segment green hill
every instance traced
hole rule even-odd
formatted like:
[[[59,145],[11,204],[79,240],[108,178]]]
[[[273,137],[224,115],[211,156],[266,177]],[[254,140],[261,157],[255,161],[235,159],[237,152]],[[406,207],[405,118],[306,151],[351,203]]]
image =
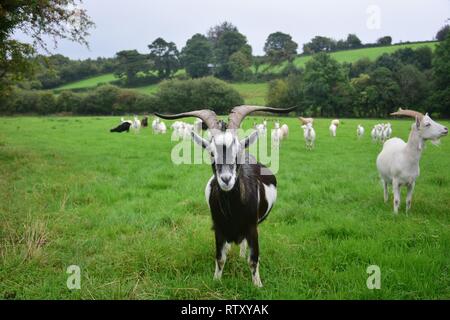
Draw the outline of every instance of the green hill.
[[[430,46],[433,50],[438,42],[428,42],[422,43],[404,44],[380,47],[366,48],[341,51],[330,53],[331,56],[340,62],[353,62],[364,57],[373,60],[385,53],[392,53],[399,49],[406,48],[410,48],[415,49],[422,46]],[[244,97],[246,104],[264,104],[267,90],[267,83],[233,83],[232,86]],[[102,83],[108,83],[117,79],[111,73],[89,78],[62,86],[54,90],[66,90],[88,88],[94,87]],[[280,72],[287,63],[285,63],[272,67],[268,65],[263,65],[259,68],[259,72],[269,72],[276,73]],[[158,89],[158,85],[154,84],[135,88],[133,89],[146,94],[154,94]],[[301,56],[294,59],[294,64],[299,67],[304,67],[305,63],[313,56]],[[185,70],[177,72],[181,74]]]

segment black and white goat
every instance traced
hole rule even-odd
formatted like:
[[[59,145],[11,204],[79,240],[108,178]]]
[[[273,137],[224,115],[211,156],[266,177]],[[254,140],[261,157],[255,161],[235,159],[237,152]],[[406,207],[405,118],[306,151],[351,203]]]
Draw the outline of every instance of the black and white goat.
[[[241,256],[245,257],[247,243],[250,249],[249,261],[254,285],[258,287],[262,286],[259,274],[259,250],[257,226],[267,217],[275,202],[277,194],[276,186],[277,182],[275,177],[269,169],[255,160],[245,149],[258,139],[257,131],[240,141],[237,134],[240,124],[248,114],[257,111],[262,111],[278,113],[288,113],[295,108],[279,109],[266,107],[248,106],[234,107],[230,114],[228,123],[217,119],[216,114],[210,110],[201,110],[172,115],[155,114],[159,117],[166,119],[177,119],[185,117],[196,117],[201,119],[208,127],[212,134],[211,142],[194,132],[191,133],[193,140],[204,148],[211,154],[213,175],[206,185],[205,196],[211,212],[216,246],[216,267],[213,279],[221,279],[227,252],[233,242],[241,245]]]

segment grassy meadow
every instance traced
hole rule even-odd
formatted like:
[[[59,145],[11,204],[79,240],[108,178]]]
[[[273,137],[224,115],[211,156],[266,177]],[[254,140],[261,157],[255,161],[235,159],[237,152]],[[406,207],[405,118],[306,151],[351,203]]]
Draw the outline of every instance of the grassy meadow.
[[[382,145],[370,142],[370,130],[377,120],[343,120],[335,139],[328,135],[329,119],[316,119],[317,144],[313,151],[306,151],[298,120],[282,118],[290,127],[290,137],[281,145],[277,203],[267,219],[260,227],[260,272],[264,288],[258,289],[252,285],[248,264],[239,257],[238,246],[233,246],[228,256],[221,282],[213,281],[214,263],[214,241],[209,210],[204,198],[204,188],[212,173],[209,165],[174,165],[171,161],[172,142],[169,135],[153,135],[147,127],[139,133],[111,134],[108,130],[118,124],[119,117],[3,117],[0,132],[0,299],[400,299],[450,299],[450,293],[450,139],[444,137],[440,148],[427,144],[421,162],[421,176],[417,181],[412,210],[405,216],[405,189],[402,193],[401,211],[397,217],[392,212],[392,201],[385,205],[374,161]],[[368,265],[378,265],[381,269],[381,290],[369,290],[366,285]],[[66,268],[77,264],[81,269],[81,290],[68,290]],[[407,139],[411,120],[392,120],[394,135]],[[356,127],[359,122],[366,128],[366,136],[359,141],[356,137]],[[249,117],[244,126],[249,127],[256,117]]]

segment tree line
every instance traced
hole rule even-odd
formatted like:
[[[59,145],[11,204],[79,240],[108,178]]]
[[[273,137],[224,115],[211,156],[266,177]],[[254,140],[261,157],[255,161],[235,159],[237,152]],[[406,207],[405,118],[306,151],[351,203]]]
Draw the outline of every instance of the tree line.
[[[148,52],[142,54],[136,50],[123,50],[119,52],[112,58],[89,59],[81,61],[75,61],[61,55],[55,55],[47,57],[40,56],[36,58],[37,71],[35,77],[30,81],[24,83],[21,87],[49,89],[91,76],[113,72],[118,79],[114,84],[125,87],[134,87],[157,83],[164,79],[168,79],[174,76],[196,78],[212,75],[223,80],[236,81],[262,81],[279,77],[281,75],[268,72],[259,73],[261,66],[271,67],[287,61],[288,63],[282,74],[289,74],[293,61],[298,55],[298,45],[289,34],[278,32],[271,33],[264,44],[264,56],[252,56],[252,49],[247,40],[246,36],[239,32],[238,28],[229,22],[225,22],[209,29],[206,34],[197,33],[187,40],[186,44],[180,51],[174,43],[159,37],[148,45]],[[363,44],[356,34],[349,34],[346,39],[338,40],[322,36],[316,36],[309,42],[303,45],[303,55],[367,47],[392,45],[392,40],[390,36],[381,37],[374,43]],[[448,32],[448,25],[437,32],[436,38],[442,40]],[[183,68],[186,73],[176,73]]]
[[[365,58],[352,63],[339,63],[328,54],[323,52],[314,55],[311,60],[306,63],[305,68],[299,69],[282,79],[277,79],[270,82],[267,100],[267,105],[280,107],[297,106],[300,114],[325,117],[385,117],[400,107],[409,108],[430,112],[442,117],[450,117],[450,49],[450,35],[437,46],[434,53],[429,47],[420,47],[414,50],[410,48],[400,49],[391,54],[384,54],[374,61]]]

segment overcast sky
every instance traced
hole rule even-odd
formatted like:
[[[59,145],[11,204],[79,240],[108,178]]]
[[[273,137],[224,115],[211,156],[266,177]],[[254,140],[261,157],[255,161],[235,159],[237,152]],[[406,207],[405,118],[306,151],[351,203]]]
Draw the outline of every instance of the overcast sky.
[[[450,16],[450,0],[307,0],[303,1],[287,0],[165,0],[158,1],[143,0],[84,0],[83,5],[96,25],[89,38],[90,50],[77,44],[62,42],[54,52],[63,54],[72,58],[102,57],[112,57],[116,52],[126,49],[136,49],[142,53],[148,52],[147,45],[160,36],[166,40],[175,42],[180,50],[194,33],[205,33],[212,26],[227,20],[237,26],[240,32],[246,35],[254,54],[262,54],[265,40],[270,33],[280,31],[291,34],[293,38],[299,45],[300,53],[303,44],[318,34],[338,39],[345,38],[348,33],[356,33],[364,43],[371,42],[384,35],[392,36],[394,42],[428,40],[433,39],[439,28],[445,24]]]

